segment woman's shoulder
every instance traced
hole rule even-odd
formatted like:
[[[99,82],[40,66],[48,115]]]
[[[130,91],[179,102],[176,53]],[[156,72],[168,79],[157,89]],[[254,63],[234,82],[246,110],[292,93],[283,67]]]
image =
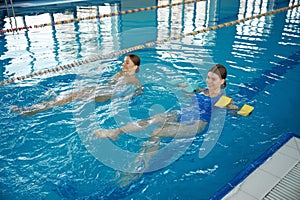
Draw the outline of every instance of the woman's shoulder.
[[[127,77],[125,79],[126,84],[131,84],[139,86],[141,85],[140,82],[141,81],[137,78],[139,77],[136,77],[134,74],[133,76]]]
[[[123,71],[122,70],[118,71],[115,75],[117,77],[119,77],[123,76]]]

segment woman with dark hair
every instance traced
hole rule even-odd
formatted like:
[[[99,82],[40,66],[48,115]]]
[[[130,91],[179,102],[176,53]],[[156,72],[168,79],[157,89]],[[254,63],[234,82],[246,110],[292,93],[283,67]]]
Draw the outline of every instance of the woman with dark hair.
[[[18,108],[17,106],[13,106],[12,109],[17,112],[18,112],[23,116],[32,115],[42,111],[48,110],[56,106],[59,106],[70,102],[74,100],[80,100],[89,98],[94,100],[97,102],[105,102],[115,97],[121,97],[128,98],[133,96],[139,89],[141,85],[139,80],[135,74],[139,72],[140,68],[140,59],[137,55],[133,54],[129,54],[125,56],[124,61],[122,65],[122,70],[115,74],[107,84],[100,86],[95,86],[78,90],[73,91],[69,93],[61,95],[49,101],[37,104],[30,107]],[[107,88],[107,91],[104,91],[103,88]]]

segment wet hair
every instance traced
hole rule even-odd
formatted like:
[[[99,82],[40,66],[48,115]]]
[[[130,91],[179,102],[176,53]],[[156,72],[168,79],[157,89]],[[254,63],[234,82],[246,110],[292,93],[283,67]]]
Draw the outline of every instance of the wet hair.
[[[212,72],[216,74],[222,79],[224,79],[224,83],[221,86],[221,87],[223,90],[226,86],[226,82],[227,72],[226,68],[222,65],[220,64],[216,64],[216,65],[212,67],[209,71],[210,72]]]
[[[139,65],[140,67],[140,58],[135,54],[129,54],[125,56],[128,56],[133,63],[138,66],[135,72],[138,73],[140,70]]]

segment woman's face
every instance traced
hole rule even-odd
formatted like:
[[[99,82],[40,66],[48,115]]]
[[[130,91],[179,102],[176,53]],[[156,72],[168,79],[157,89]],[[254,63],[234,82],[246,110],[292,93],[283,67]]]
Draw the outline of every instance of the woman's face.
[[[220,90],[222,83],[223,85],[225,80],[220,78],[217,74],[212,72],[208,72],[208,74],[206,78],[206,82],[208,89],[212,91],[215,90],[219,90],[219,88]]]
[[[122,65],[122,71],[124,72],[128,72],[135,71],[137,67],[132,61],[129,56],[126,56],[124,59],[124,61]]]

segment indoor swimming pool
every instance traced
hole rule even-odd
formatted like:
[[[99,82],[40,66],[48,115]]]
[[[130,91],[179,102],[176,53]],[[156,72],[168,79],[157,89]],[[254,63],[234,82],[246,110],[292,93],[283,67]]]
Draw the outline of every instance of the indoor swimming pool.
[[[0,114],[0,199],[202,199],[209,199],[288,133],[300,135],[300,106],[298,102],[300,95],[300,15],[299,0],[280,0],[198,1],[160,0],[138,1],[129,0],[73,1],[41,1],[35,4],[31,1],[15,1],[13,17],[11,6],[0,3],[0,97],[1,101]],[[206,87],[205,81],[208,70],[218,62],[228,69],[226,93],[240,107],[246,104],[254,107],[252,114],[246,117],[230,113],[214,117],[205,131],[190,138],[165,138],[160,141],[161,150],[144,173],[137,173],[136,159],[140,154],[142,148],[148,145],[150,136],[155,127],[122,135],[116,141],[96,136],[93,132],[98,129],[111,129],[155,115],[189,106],[194,97],[194,93],[187,92],[173,84],[173,80],[180,80],[197,87]],[[28,116],[23,116],[13,110],[14,106],[21,108],[28,107],[74,92],[80,93],[81,89],[97,85],[104,85],[120,70],[125,56],[130,53],[138,55],[141,59],[140,71],[137,75],[144,90],[132,98],[117,97],[103,103],[95,102],[89,97],[82,100],[77,100]],[[282,11],[242,22],[243,19],[290,6],[296,6]],[[197,31],[237,20],[242,20],[232,25],[219,27],[215,30]],[[117,87],[101,88],[103,93],[118,93]],[[154,6],[150,9],[133,10]]]

